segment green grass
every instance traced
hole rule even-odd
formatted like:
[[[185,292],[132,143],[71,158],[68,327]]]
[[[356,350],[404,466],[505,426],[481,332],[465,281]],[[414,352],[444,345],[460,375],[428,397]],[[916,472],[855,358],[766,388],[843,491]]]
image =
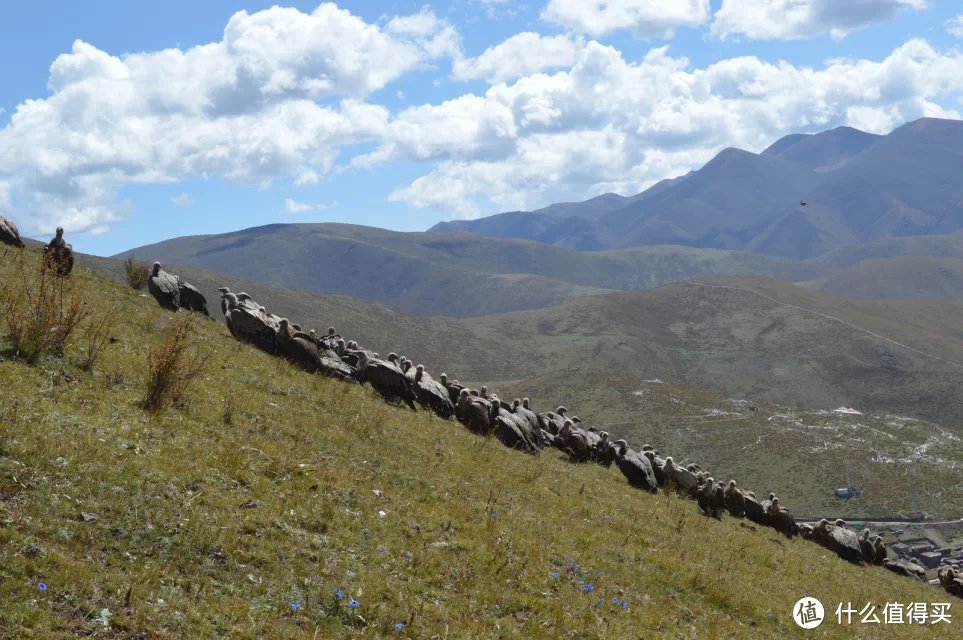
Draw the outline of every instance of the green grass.
[[[283,637],[288,638],[634,638],[643,637],[766,638],[807,637],[790,619],[790,606],[806,592],[825,602],[944,601],[942,592],[874,568],[851,567],[813,544],[781,539],[771,531],[701,518],[692,502],[633,491],[615,469],[568,465],[553,451],[533,459],[466,432],[460,425],[383,404],[370,390],[310,376],[234,341],[221,323],[197,322],[197,349],[215,354],[183,404],[149,416],[142,408],[147,351],[158,344],[175,316],[108,276],[77,267],[74,284],[96,313],[119,302],[126,311],[91,372],[80,369],[78,346],[69,344],[65,360],[44,359],[34,366],[6,359],[0,369],[0,638],[46,638],[86,636],[125,638]],[[888,628],[889,637],[955,638],[953,627],[917,628]],[[583,567],[596,590],[585,594],[564,565],[566,553]],[[827,624],[819,637],[852,638],[856,629]],[[611,604],[613,596],[626,601],[626,610]],[[9,276],[8,259],[0,267],[0,278]]]

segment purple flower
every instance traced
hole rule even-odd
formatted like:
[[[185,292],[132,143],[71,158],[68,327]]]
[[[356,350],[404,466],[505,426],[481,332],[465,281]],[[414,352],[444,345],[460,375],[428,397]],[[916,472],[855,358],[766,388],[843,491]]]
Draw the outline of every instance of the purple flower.
[[[38,589],[41,591],[45,591],[47,588],[47,586],[45,582],[40,582],[38,585]]]
[[[622,600],[620,605],[623,610],[627,609],[628,607],[628,603],[624,600]]]
[[[294,612],[300,609],[301,607],[300,603],[296,602],[291,602],[290,607],[291,611]]]
[[[400,622],[396,624],[395,623],[394,627],[397,631],[401,632],[405,627],[405,624]]]
[[[614,604],[618,604],[619,601],[618,597],[613,597],[612,599],[612,603]]]
[[[594,591],[594,587],[591,583],[587,583],[583,585],[582,589],[586,592],[590,592]]]
[[[348,603],[351,608],[356,608],[359,606],[359,602],[352,598]]]
[[[551,573],[551,577],[556,579],[560,576],[559,572],[556,571]]]
[[[339,600],[343,600],[345,598],[345,594],[339,589],[341,588],[335,588],[334,593],[335,597]]]

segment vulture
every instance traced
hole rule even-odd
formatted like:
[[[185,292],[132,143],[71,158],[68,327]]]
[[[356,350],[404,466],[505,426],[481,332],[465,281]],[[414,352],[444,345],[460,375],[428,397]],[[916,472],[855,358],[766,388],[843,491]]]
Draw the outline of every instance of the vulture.
[[[752,492],[744,491],[743,498],[746,518],[755,523],[764,526],[769,526],[768,515],[763,506],[756,500],[755,496]]]
[[[177,282],[172,275],[163,270],[159,262],[154,262],[151,274],[148,280],[148,290],[151,294],[163,308],[176,312],[180,306],[180,294]]]
[[[604,431],[600,433],[600,439],[596,444],[594,449],[593,456],[594,461],[599,464],[606,467],[610,467],[615,460],[616,453],[614,445],[609,439],[609,434]]]
[[[55,236],[43,248],[44,259],[48,266],[52,267],[55,271],[57,275],[66,276],[71,273],[74,261],[72,246],[64,242],[63,235],[64,231],[62,227],[57,227]]]
[[[14,222],[0,214],[0,242],[22,249],[25,245],[20,237],[18,229]]]
[[[571,462],[580,463],[588,462],[590,460],[592,453],[586,434],[582,429],[576,428],[571,420],[566,420],[557,435],[557,445],[560,449],[568,454]]]
[[[225,296],[228,302],[228,309],[225,320],[231,333],[235,338],[250,343],[264,351],[271,354],[277,354],[277,330],[265,315],[257,309],[239,301],[239,296],[228,292]]]
[[[221,305],[222,313],[226,318],[228,306],[226,294],[231,293],[230,289],[227,287],[219,287],[218,290],[222,297],[221,300]]]
[[[358,359],[359,382],[367,382],[387,401],[398,400],[405,402],[413,410],[417,411],[414,402],[417,398],[417,394],[412,383],[398,367],[392,362],[371,357],[364,351],[360,351]]]
[[[769,507],[768,516],[770,526],[784,535],[789,539],[792,539],[796,532],[796,528],[795,521],[788,509],[780,506],[778,499],[774,497]],[[855,545],[856,553],[859,554],[859,546],[855,535],[850,532],[846,532],[851,534]]]
[[[909,562],[901,560],[895,560],[885,559],[882,566],[891,571],[900,575],[916,579],[927,583],[926,572],[925,568],[913,562]]]
[[[667,482],[663,467],[664,465],[664,461],[662,464],[658,463],[654,451],[649,450],[642,453],[651,463],[657,484],[660,488],[666,486],[666,482]]]
[[[667,486],[673,487],[682,493],[689,494],[697,488],[698,484],[698,480],[695,474],[687,469],[675,465],[671,456],[665,458],[662,468]]]
[[[743,518],[746,514],[746,502],[744,494],[737,488],[735,480],[730,480],[725,492],[725,508],[733,517]]]
[[[489,420],[492,432],[505,446],[532,454],[537,454],[540,450],[528,433],[523,419],[508,411],[497,398],[497,396],[492,396],[490,403],[490,415]]]
[[[653,493],[657,492],[657,485],[652,467],[648,459],[629,448],[625,440],[619,440],[614,444],[617,448],[615,462],[631,486]]]
[[[277,335],[276,342],[279,353],[285,358],[303,370],[312,373],[316,372],[320,365],[320,356],[316,345],[303,337],[303,334],[294,331],[286,318],[282,318]]]
[[[870,536],[870,530],[864,528],[859,538],[859,545],[863,561],[864,561],[868,564],[876,564],[876,551],[874,543]]]
[[[429,374],[425,373],[423,365],[419,364],[414,369],[405,374],[413,384],[419,403],[430,410],[443,419],[449,419],[454,413],[454,406],[450,399],[448,390],[440,383],[432,378]]]
[[[207,317],[211,317],[207,307],[207,303],[206,299],[198,289],[189,283],[181,279],[180,276],[175,275],[174,278],[178,285],[180,300],[180,308],[201,313]]]
[[[860,541],[856,534],[842,526],[830,523],[825,519],[821,519],[813,528],[813,540],[822,546],[837,554],[841,558],[857,564],[863,563],[863,556]],[[779,500],[775,498],[774,505]]]
[[[465,388],[457,380],[449,381],[446,373],[442,373],[439,377],[440,382],[447,390],[449,394],[449,397],[453,405],[457,405],[459,399],[461,395],[461,391]]]
[[[330,356],[331,352],[327,352],[320,357],[319,367],[318,371],[323,375],[351,382],[358,382],[358,371],[353,367],[344,362],[339,358]]]
[[[950,594],[963,599],[963,569],[958,569],[951,566],[944,566],[939,568],[938,573],[938,579],[945,590]]]
[[[491,404],[487,401],[471,395],[467,388],[462,388],[455,410],[455,414],[458,420],[474,433],[485,435],[490,431],[491,424],[490,422]]]

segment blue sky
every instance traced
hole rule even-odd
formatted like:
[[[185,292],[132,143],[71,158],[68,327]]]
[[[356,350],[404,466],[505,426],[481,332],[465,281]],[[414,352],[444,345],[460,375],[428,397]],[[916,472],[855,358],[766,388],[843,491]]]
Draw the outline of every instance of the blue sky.
[[[946,0],[732,0],[544,0],[522,4],[507,1],[284,3],[175,0],[163,3],[34,1],[6,5],[0,25],[0,54],[6,62],[0,87],[0,212],[16,221],[25,235],[42,238],[60,223],[77,250],[106,255],[174,236],[220,232],[279,222],[337,221],[420,231],[441,220],[532,208],[612,191],[628,194],[701,165],[726,145],[758,151],[783,134],[821,130],[844,124],[881,133],[920,116],[959,117],[963,92],[963,4]]]

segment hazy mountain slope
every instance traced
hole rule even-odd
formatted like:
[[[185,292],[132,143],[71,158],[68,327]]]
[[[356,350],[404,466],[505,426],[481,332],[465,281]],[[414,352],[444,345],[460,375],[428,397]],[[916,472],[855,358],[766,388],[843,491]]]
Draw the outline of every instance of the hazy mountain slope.
[[[173,317],[149,300],[79,265],[71,283],[99,315],[118,302],[124,312],[112,334],[117,338],[90,372],[74,366],[79,345],[70,343],[65,360],[46,360],[34,368],[2,355],[0,409],[0,634],[13,638],[108,637],[163,638],[250,637],[321,638],[380,637],[525,638],[546,637],[637,639],[639,629],[702,629],[721,637],[802,638],[790,616],[800,592],[819,593],[825,602],[931,601],[940,592],[879,568],[852,566],[799,539],[779,540],[773,531],[703,518],[690,501],[632,490],[616,469],[570,465],[554,452],[535,457],[511,451],[449,422],[385,405],[368,389],[312,376],[233,340],[222,323],[198,322],[192,335],[197,348],[214,356],[181,405],[148,417],[140,406],[148,348],[159,346]],[[893,638],[953,638],[952,628],[894,627]],[[825,638],[847,638],[852,630],[829,624]],[[11,282],[17,271],[0,262],[0,280]]]
[[[845,270],[837,272],[818,282],[818,287],[821,291],[846,297],[881,299],[908,298],[937,298],[963,300],[963,259],[920,257],[916,255],[863,261]]]
[[[576,300],[556,308],[466,320],[476,336],[514,345],[518,365],[474,372],[474,379],[511,379],[531,376],[551,368],[578,366],[628,373],[644,379],[660,378],[733,396],[805,406],[833,408],[846,403],[868,411],[885,411],[932,419],[958,431],[963,430],[963,399],[958,392],[963,384],[963,304],[947,301],[893,302],[843,299],[763,278],[718,279],[705,284],[679,283],[644,292],[626,292]]]
[[[739,484],[765,494],[792,495],[796,511],[810,516],[853,519],[866,516],[896,518],[913,510],[912,491],[905,472],[911,466],[922,509],[937,518],[956,518],[963,513],[963,484],[958,483],[963,464],[963,441],[938,425],[890,415],[841,415],[828,410],[798,409],[727,397],[683,385],[646,381],[621,373],[592,369],[564,369],[516,381],[493,383],[492,388],[507,397],[528,396],[538,409],[564,405],[587,424],[608,432],[611,439],[624,438],[638,447],[647,442],[684,465],[694,461],[719,479],[735,478]],[[859,498],[847,501],[834,497],[835,488],[847,485],[847,469],[864,494]]]
[[[834,249],[889,237],[950,233],[963,228],[963,130],[962,121],[925,118],[901,126],[884,137],[844,127],[812,135],[796,134],[780,139],[759,155],[731,148],[721,152],[698,171],[632,197],[622,207],[592,219],[570,217],[560,220],[541,214],[514,213],[494,224],[491,218],[458,222],[456,228],[494,235],[510,235],[582,249],[598,249],[656,244],[682,244],[700,247],[725,247],[796,259],[813,257]]]
[[[963,259],[963,230],[944,235],[914,236],[880,239],[856,246],[848,246],[833,250],[808,262],[834,269],[850,267],[863,260],[878,259],[903,256],[919,256],[941,258]]]
[[[812,171],[775,157],[765,157],[745,151],[730,148],[722,151],[703,167],[683,180],[652,197],[643,199],[604,216],[598,223],[614,246],[625,247],[649,244],[682,244],[704,247],[737,248],[745,244],[745,233],[771,217],[773,212],[790,206],[818,182],[819,176]]]
[[[677,247],[646,247],[623,251],[588,253],[528,241],[493,239],[466,233],[400,233],[352,225],[326,224],[269,225],[227,234],[179,238],[127,251],[144,260],[195,266],[243,277],[270,285],[323,293],[343,294],[377,301],[421,315],[472,316],[555,305],[575,297],[616,289],[653,287],[671,281],[699,276],[755,272],[792,280],[810,280],[825,275],[819,266],[748,254]]]

